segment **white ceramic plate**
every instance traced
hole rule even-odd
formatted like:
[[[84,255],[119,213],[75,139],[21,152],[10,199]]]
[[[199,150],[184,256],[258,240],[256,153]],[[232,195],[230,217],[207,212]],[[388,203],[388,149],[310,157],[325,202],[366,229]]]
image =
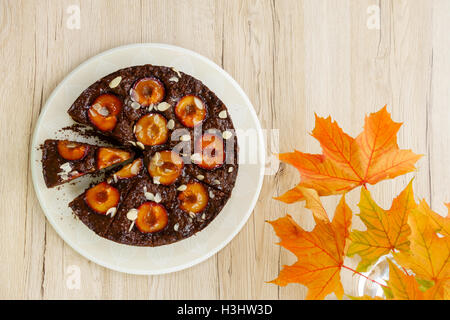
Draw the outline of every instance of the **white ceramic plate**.
[[[231,76],[213,62],[194,52],[178,47],[161,44],[134,44],[111,49],[88,60],[71,72],[55,89],[44,106],[36,125],[31,148],[31,167],[33,184],[41,206],[48,220],[60,236],[75,250],[88,259],[105,267],[122,272],[137,274],[160,274],[178,271],[190,267],[207,259],[227,245],[246,223],[256,203],[262,185],[265,155],[262,131],[254,109],[245,93]],[[78,135],[62,133],[58,130],[74,123],[66,111],[84,89],[103,76],[122,68],[147,63],[174,67],[200,80],[214,92],[226,104],[237,131],[238,141],[240,145],[239,158],[241,163],[235,187],[229,201],[220,214],[202,231],[191,237],[176,243],[156,248],[135,247],[116,243],[99,237],[73,215],[67,204],[88,186],[92,178],[82,176],[77,183],[64,185],[59,189],[47,189],[43,180],[41,160],[42,153],[39,147],[47,138],[71,138],[78,141],[90,141]],[[254,136],[250,144],[248,136]]]

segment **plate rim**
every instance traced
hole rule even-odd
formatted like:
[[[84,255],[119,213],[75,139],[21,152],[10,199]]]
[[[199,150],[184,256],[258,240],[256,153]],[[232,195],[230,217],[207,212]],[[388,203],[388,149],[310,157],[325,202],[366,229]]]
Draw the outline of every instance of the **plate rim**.
[[[135,43],[115,47],[99,53],[85,60],[69,72],[58,84],[53,90],[40,111],[39,116],[34,125],[30,148],[30,156],[29,156],[31,175],[34,190],[38,200],[41,209],[49,223],[66,244],[76,252],[85,258],[105,268],[119,272],[138,275],[160,275],[172,273],[187,269],[203,262],[209,259],[228,245],[239,233],[245,225],[253,212],[260,194],[263,184],[265,168],[265,157],[266,155],[261,124],[257,115],[254,107],[247,95],[234,78],[226,71],[210,59],[194,51],[181,47],[169,44],[159,43]],[[251,200],[249,209],[236,227],[220,244],[201,256],[197,258],[176,266],[159,270],[143,270],[139,269],[125,268],[115,265],[109,264],[99,260],[93,255],[86,251],[80,246],[68,239],[52,218],[49,217],[44,209],[42,194],[37,186],[38,174],[42,173],[32,164],[37,160],[34,150],[38,144],[37,139],[37,130],[40,126],[45,112],[57,93],[71,77],[86,65],[94,60],[110,54],[115,51],[139,47],[144,48],[159,48],[172,50],[184,54],[193,56],[198,59],[214,68],[227,79],[240,94],[245,101],[252,117],[255,121],[259,147],[259,170],[258,181],[255,194]]]

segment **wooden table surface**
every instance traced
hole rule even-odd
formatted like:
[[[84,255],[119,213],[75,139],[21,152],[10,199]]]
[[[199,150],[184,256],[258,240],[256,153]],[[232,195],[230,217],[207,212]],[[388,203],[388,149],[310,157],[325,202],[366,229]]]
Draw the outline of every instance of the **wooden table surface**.
[[[266,176],[258,203],[247,224],[228,246],[208,260],[187,270],[163,276],[132,276],[108,270],[85,259],[66,245],[47,222],[38,202],[31,182],[28,158],[31,136],[42,106],[56,86],[68,73],[86,59],[105,50],[128,43],[157,42],[178,45],[198,52],[217,63],[237,80],[254,104],[263,128],[279,130],[279,150],[286,152],[295,148],[310,152],[320,152],[319,144],[309,136],[314,124],[314,112],[322,116],[332,115],[346,131],[355,135],[361,130],[365,114],[376,111],[386,104],[395,121],[405,122],[399,134],[399,146],[425,155],[418,163],[418,172],[371,187],[376,200],[386,206],[413,176],[417,197],[430,201],[434,210],[444,213],[444,201],[450,201],[449,179],[450,175],[450,0],[363,0],[181,1],[170,0],[150,1],[69,0],[37,1],[0,0],[1,103],[0,126],[0,298],[31,298],[170,299],[303,299],[307,290],[299,284],[281,288],[265,282],[276,277],[281,265],[293,263],[294,257],[274,244],[278,239],[265,220],[277,218],[289,212],[307,229],[314,225],[302,203],[287,206],[271,199],[295,184],[299,178],[295,170],[282,164],[275,175]],[[358,278],[342,271],[346,292],[353,294]],[[74,268],[80,271],[79,287],[70,285]],[[360,191],[354,191],[347,198],[355,207]],[[333,208],[337,198],[329,197],[324,200],[327,207]],[[80,14],[79,30],[76,21],[77,7]],[[356,217],[353,223],[362,226]]]

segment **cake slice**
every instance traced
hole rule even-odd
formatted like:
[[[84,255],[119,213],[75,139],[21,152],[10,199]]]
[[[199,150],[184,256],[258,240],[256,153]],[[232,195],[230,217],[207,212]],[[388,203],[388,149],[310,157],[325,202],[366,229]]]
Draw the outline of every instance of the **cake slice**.
[[[126,165],[103,181],[97,184],[92,186],[72,201],[69,206],[77,217],[93,231],[97,234],[101,236],[105,234],[129,192],[138,180],[142,178],[144,174],[142,157],[135,160],[131,163]]]
[[[64,140],[46,140],[42,147],[43,154],[42,158],[43,174],[46,186],[50,188],[66,183],[86,174],[93,173],[122,163],[134,157],[134,152],[128,149],[120,148],[103,147],[79,142]]]

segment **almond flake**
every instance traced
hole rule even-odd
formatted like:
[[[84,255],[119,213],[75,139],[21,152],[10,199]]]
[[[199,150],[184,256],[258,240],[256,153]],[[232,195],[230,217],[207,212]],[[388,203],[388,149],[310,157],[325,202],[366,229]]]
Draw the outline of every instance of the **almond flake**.
[[[186,135],[183,135],[180,137],[180,141],[190,141],[191,139],[190,135],[188,134],[184,134]]]
[[[127,231],[131,232],[132,228],[133,229],[135,222],[133,221],[130,226],[129,230]]]
[[[176,72],[179,78],[181,78],[181,74],[180,73],[176,68],[172,67],[171,69],[175,72]]]
[[[69,176],[66,174],[61,174],[60,176],[61,180],[65,181],[69,180]]]
[[[109,184],[111,184],[113,182],[113,178],[111,177],[109,177],[106,182]]]
[[[189,214],[189,215],[191,218],[195,218],[196,216],[196,214],[190,211]]]
[[[60,167],[63,171],[67,173],[71,171],[72,169],[71,164],[68,162],[65,163],[60,166]]]
[[[214,199],[215,196],[213,192],[211,191],[209,191],[209,197],[212,199]]]
[[[232,137],[234,135],[229,131],[225,131],[222,133],[222,137],[225,139],[228,139]]]
[[[219,185],[220,183],[220,181],[216,179],[215,178],[212,182],[212,185]]]
[[[118,178],[116,174],[113,174],[113,179],[116,184],[118,182]]]
[[[179,229],[179,223],[176,223],[173,228],[175,230],[173,231],[178,231]]]
[[[123,77],[119,76],[115,78],[109,83],[109,87],[112,88],[113,88],[117,87],[120,83],[122,79],[122,78]]]
[[[110,114],[108,109],[107,108],[102,106],[98,103],[95,104],[91,107],[101,115],[105,117],[110,115],[108,114]]]
[[[205,220],[206,219],[206,215],[204,212],[201,217],[202,220]]]
[[[227,118],[227,111],[225,110],[223,110],[218,114],[219,118],[223,119]]]
[[[117,211],[117,208],[116,207],[112,207],[108,209],[106,213],[106,215],[111,215],[111,217],[114,217]]]
[[[200,109],[204,109],[204,105],[202,101],[199,98],[195,97],[194,98],[194,102],[197,108]]]
[[[155,197],[153,193],[149,192],[145,192],[144,195],[146,199],[150,201],[154,201]]]
[[[160,184],[160,176],[157,176],[153,177],[153,183],[156,184]]]
[[[147,187],[145,185],[143,188],[144,193],[147,192]]]
[[[187,187],[184,183],[183,185],[181,185],[176,189],[179,191],[184,191],[188,188]]]
[[[154,201],[157,203],[161,202],[162,198],[160,193],[156,193],[156,195],[154,197]]]
[[[154,109],[154,105],[152,104],[148,106],[148,111],[150,112]]]
[[[171,106],[169,103],[165,102],[162,102],[158,104],[157,109],[160,111],[164,111],[168,110]]]
[[[195,153],[191,155],[191,160],[195,162],[199,162],[202,161],[202,157],[201,154],[197,153]]]
[[[233,172],[234,168],[235,167],[229,167],[228,171],[229,173]]]
[[[205,177],[203,177],[205,176],[200,174],[195,177],[199,180],[204,180]]]
[[[169,81],[174,82],[178,82],[178,78],[174,76],[170,78]]]
[[[174,128],[175,124],[174,120],[172,119],[170,119],[167,124],[167,129],[172,130]]]
[[[138,161],[134,163],[131,168],[130,171],[133,175],[137,175],[139,173],[140,169],[140,165],[141,165],[140,161]]]
[[[133,208],[134,209],[130,209],[127,213],[127,219],[131,220],[132,221],[136,220],[138,215],[138,210]]]
[[[136,143],[133,141],[129,141],[127,142],[134,146],[136,146]]]
[[[131,103],[131,106],[134,110],[138,110],[141,106],[139,103],[134,101],[134,102]]]
[[[79,172],[75,170],[69,173],[70,176],[75,176],[79,175]]]
[[[136,145],[143,150],[145,150],[145,147],[143,143],[139,141],[135,143],[137,144]]]

